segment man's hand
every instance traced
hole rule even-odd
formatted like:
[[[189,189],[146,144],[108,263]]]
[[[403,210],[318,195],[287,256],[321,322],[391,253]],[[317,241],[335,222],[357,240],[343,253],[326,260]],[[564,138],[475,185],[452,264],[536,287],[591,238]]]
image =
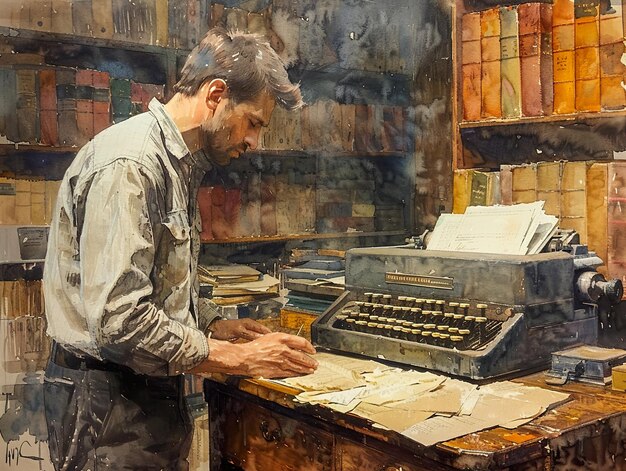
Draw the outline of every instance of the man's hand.
[[[255,377],[276,378],[306,375],[314,372],[319,363],[308,355],[315,353],[315,348],[304,338],[279,332],[266,334],[246,343],[233,343],[217,340],[213,338],[209,339],[209,357],[201,364],[189,371],[195,374],[203,374],[215,372]]]
[[[217,320],[211,323],[209,328],[212,333],[212,338],[219,340],[224,340],[233,341],[241,339],[248,340],[253,340],[271,332],[272,331],[260,323],[251,319],[237,319],[235,320]]]
[[[279,378],[304,375],[313,373],[318,366],[318,362],[306,354],[315,354],[315,348],[304,338],[288,334],[275,332],[266,335],[246,344],[240,346],[245,348],[244,356],[247,367],[247,375],[254,377],[273,378]]]

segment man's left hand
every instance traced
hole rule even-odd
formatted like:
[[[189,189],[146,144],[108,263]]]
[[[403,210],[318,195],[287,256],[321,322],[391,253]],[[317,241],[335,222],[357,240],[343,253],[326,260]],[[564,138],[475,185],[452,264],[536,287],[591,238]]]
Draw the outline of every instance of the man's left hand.
[[[218,340],[224,340],[233,341],[241,339],[248,340],[253,340],[271,332],[272,331],[260,323],[254,320],[245,318],[247,319],[225,320],[217,320],[211,323],[209,328],[212,333],[211,337]]]

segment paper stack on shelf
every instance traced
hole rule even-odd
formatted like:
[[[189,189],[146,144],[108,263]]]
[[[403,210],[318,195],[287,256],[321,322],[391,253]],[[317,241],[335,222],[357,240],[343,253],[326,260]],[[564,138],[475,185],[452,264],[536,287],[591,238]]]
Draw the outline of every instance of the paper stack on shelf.
[[[218,304],[229,303],[245,302],[259,296],[277,295],[279,291],[279,279],[263,273],[247,265],[229,264],[225,265],[198,266],[198,275],[201,286],[201,291],[210,291],[212,299]],[[218,298],[225,298],[219,301]]]
[[[526,255],[539,253],[544,247],[558,228],[558,217],[545,214],[543,200],[537,202],[503,206],[469,206],[463,214],[442,214],[437,222],[427,246],[427,250],[437,250],[488,253],[515,255]]]
[[[317,255],[317,258],[311,259],[296,267],[286,268],[282,270],[284,284],[288,291],[286,295],[286,306],[297,308],[310,313],[323,313],[345,289],[345,262],[344,258]]]

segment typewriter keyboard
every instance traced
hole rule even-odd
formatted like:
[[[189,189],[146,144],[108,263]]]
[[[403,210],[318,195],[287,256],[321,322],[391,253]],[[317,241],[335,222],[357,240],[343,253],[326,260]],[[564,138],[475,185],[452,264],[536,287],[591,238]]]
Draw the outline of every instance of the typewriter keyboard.
[[[477,350],[488,344],[500,331],[504,322],[487,317],[488,304],[459,302],[436,299],[426,299],[404,296],[393,296],[388,294],[365,292],[362,300],[351,301],[345,304],[341,312],[336,315],[333,327],[339,329],[360,332],[373,335],[461,350]]]

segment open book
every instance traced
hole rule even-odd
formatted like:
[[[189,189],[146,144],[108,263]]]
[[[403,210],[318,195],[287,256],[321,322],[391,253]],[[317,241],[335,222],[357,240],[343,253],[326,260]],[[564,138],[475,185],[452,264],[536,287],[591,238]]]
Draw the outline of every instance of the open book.
[[[504,206],[469,206],[464,214],[442,214],[438,220],[427,246],[427,250],[438,250],[489,253],[517,255],[539,254],[558,228],[558,217],[545,214],[543,209],[544,201]]]

